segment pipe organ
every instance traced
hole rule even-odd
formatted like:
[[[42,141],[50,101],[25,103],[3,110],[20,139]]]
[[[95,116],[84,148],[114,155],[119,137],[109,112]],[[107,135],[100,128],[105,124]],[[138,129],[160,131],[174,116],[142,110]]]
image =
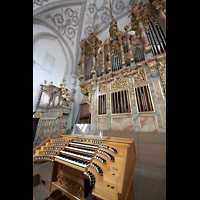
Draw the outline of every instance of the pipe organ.
[[[35,117],[40,119],[39,120],[37,126],[34,142],[34,145],[38,145],[47,139],[47,138],[59,136],[67,133],[67,129],[71,129],[72,123],[72,118],[74,103],[72,99],[70,99],[70,92],[69,90],[65,88],[66,84],[66,80],[63,78],[62,82],[59,87],[56,86],[51,82],[48,86],[46,80],[39,86],[41,87],[38,96],[38,100],[37,100]]]
[[[148,131],[166,132],[166,26],[165,22],[166,18],[166,3],[162,0],[154,0],[149,3],[141,4],[133,4],[130,11],[130,25],[126,25],[122,31],[118,29],[117,23],[112,14],[112,9],[110,3],[111,20],[109,32],[111,36],[103,41],[99,40],[97,35],[100,31],[95,30],[89,37],[80,41],[81,53],[81,58],[78,64],[80,71],[80,84],[82,94],[86,95],[86,101],[89,105],[89,110],[91,113],[91,123],[95,129]]]
[[[44,199],[47,200],[57,199],[74,200],[83,200],[90,199],[105,200],[129,200],[133,199],[133,176],[137,160],[134,139],[104,136],[100,137],[93,135],[81,136],[76,133],[72,135],[62,135],[59,137],[52,137],[47,139],[33,150],[33,162],[39,165],[45,162],[53,162],[52,174],[50,188],[50,194]]]

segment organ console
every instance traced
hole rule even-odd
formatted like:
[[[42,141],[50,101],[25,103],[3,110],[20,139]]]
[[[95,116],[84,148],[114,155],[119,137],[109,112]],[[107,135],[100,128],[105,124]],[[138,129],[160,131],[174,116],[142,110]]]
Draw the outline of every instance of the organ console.
[[[33,161],[38,165],[48,161],[53,162],[52,177],[51,176],[50,194],[44,200],[85,200],[89,199],[89,196],[93,195],[93,199],[102,200],[102,199],[107,200],[129,200],[133,199],[133,176],[137,159],[136,155],[134,139],[123,138],[104,136],[100,138],[94,135],[92,136],[82,136],[75,134],[70,135],[62,135],[59,137],[49,138],[38,146],[33,149]]]

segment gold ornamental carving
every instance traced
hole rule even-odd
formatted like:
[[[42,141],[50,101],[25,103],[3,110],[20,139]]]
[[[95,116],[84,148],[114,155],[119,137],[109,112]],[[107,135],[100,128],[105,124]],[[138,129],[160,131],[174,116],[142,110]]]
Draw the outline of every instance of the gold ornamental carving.
[[[153,72],[156,70],[156,65],[157,65],[156,61],[152,61],[154,62],[146,63],[150,71]]]
[[[137,72],[138,71],[134,69],[130,72],[126,72],[122,75],[125,77],[129,76],[130,75],[136,74]]]
[[[57,116],[58,118],[62,116],[63,115],[63,111],[59,111]]]
[[[43,114],[41,112],[37,112],[33,115],[37,118],[41,118],[41,114]]]
[[[69,107],[70,106],[70,102],[68,101],[66,101],[66,107]]]
[[[103,83],[105,82],[99,82],[98,85],[98,92],[102,92],[106,91],[106,87],[108,87]]]
[[[160,27],[160,26],[157,19],[153,13],[152,13],[150,14],[149,14],[143,18],[143,22],[146,32],[149,33],[149,22],[153,22],[155,26],[156,25],[159,29]]]
[[[136,76],[135,78],[134,76],[134,84],[143,83],[141,82],[146,82],[147,81],[146,72],[145,74],[145,69],[140,69],[142,70],[139,70],[137,75]]]
[[[86,86],[82,86],[84,87],[81,87],[81,92],[83,95],[87,93],[87,89]]]
[[[125,60],[130,59],[130,57],[129,53],[126,53],[125,56]]]
[[[134,92],[132,84],[131,79],[129,79],[130,92],[131,100],[134,107],[135,105],[135,101],[134,94],[133,90]]]
[[[123,78],[120,76],[116,77],[114,77],[114,80],[111,85],[111,90],[124,87],[128,86],[128,80],[124,78]]]
[[[110,108],[110,98],[109,85],[107,85],[107,106],[109,110]]]
[[[164,59],[162,62],[158,62],[158,68],[160,75],[162,83],[165,93],[166,96],[166,62]]]
[[[85,97],[85,100],[86,102],[89,106],[89,111],[91,114],[91,92],[89,92],[89,95]]]
[[[51,88],[47,89],[48,88],[43,88],[43,92],[47,95],[50,96]]]

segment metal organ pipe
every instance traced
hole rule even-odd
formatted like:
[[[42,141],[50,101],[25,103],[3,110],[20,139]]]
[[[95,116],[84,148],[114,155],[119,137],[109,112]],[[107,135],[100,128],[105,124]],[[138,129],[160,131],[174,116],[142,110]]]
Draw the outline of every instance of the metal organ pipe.
[[[149,35],[153,44],[153,45],[156,55],[158,54],[155,42],[152,35],[150,28],[149,31]]]
[[[154,35],[156,35],[158,39],[158,43],[159,42],[161,47],[163,51],[164,52],[165,52],[164,45],[163,47],[162,39],[159,34],[157,29],[156,28],[156,27],[153,23],[152,26],[156,34]]]
[[[161,51],[160,43],[159,45],[159,40],[152,26],[152,22],[149,22],[149,29],[151,30],[154,37],[155,42],[157,47],[159,51],[159,53],[163,53]]]

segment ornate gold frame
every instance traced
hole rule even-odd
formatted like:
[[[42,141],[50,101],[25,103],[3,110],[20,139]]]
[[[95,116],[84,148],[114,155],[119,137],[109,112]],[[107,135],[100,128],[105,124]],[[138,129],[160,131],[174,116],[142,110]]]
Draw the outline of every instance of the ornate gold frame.
[[[116,117],[112,117],[111,120],[111,130],[113,130],[113,119],[116,118],[132,118],[132,121],[134,130],[135,132],[135,126],[133,116],[118,116]]]
[[[115,90],[111,92],[110,93],[110,107],[111,115],[115,116],[116,115],[128,115],[132,114],[132,110],[131,101],[130,90],[128,87],[126,88]],[[131,113],[122,113],[112,114],[112,106],[111,97],[111,93],[112,93],[125,90],[128,89],[129,101],[131,112]]]
[[[155,109],[153,100],[151,92],[149,83],[145,83],[147,84],[137,85],[139,86],[134,86],[134,92],[136,105],[138,114],[154,113],[155,113]],[[143,86],[145,86],[148,85],[150,96],[152,103],[153,107],[153,111],[143,112],[139,112],[138,108],[137,99],[135,91],[135,88]]]
[[[146,116],[138,116],[139,123],[140,127],[140,131],[142,131],[140,120],[140,117],[155,117],[158,130],[158,132],[160,132],[159,125],[158,126],[157,116],[155,115],[150,115]]]
[[[98,94],[97,95],[97,116],[107,116],[108,115],[107,104],[107,94],[105,91],[104,93]],[[98,114],[99,112],[98,113],[99,109],[99,103],[98,99],[100,95],[106,95],[106,114],[102,114],[100,115]]]

